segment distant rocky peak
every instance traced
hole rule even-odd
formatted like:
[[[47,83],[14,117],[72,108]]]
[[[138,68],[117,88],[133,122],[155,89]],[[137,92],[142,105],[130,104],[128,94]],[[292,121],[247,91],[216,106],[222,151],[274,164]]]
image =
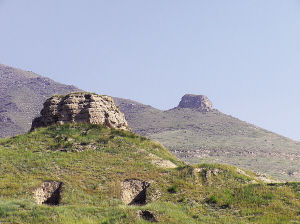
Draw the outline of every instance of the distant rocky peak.
[[[208,112],[213,110],[212,102],[207,97],[203,95],[185,94],[182,98],[177,108],[189,108],[198,110],[201,112]]]

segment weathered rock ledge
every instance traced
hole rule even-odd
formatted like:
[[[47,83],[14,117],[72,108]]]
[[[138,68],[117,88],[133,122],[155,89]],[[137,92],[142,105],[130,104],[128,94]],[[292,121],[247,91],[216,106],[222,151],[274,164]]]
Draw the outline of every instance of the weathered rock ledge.
[[[106,125],[107,127],[120,129],[125,130],[129,129],[127,122],[123,113],[121,113],[111,97],[103,95],[99,95],[92,93],[82,92],[80,93],[71,93],[65,96],[55,95],[48,99],[47,99],[41,112],[41,116],[36,118],[33,120],[31,130],[35,129],[35,128],[48,126],[53,124],[76,123],[85,123]]]

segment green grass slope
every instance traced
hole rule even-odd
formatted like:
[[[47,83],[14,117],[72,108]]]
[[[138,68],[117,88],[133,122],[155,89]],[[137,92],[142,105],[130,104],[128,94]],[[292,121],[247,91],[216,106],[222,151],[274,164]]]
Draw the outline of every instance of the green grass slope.
[[[96,125],[78,124],[72,125],[53,126],[38,129],[33,132],[8,139],[0,140],[0,223],[149,223],[136,215],[139,210],[147,210],[152,212],[160,223],[300,223],[300,183],[265,184],[253,173],[228,166],[215,164],[187,165],[177,159],[165,148],[158,143],[154,142],[130,132],[111,129]],[[121,182],[130,178],[143,180],[151,182],[147,192],[147,204],[142,206],[126,205],[120,200]],[[60,206],[36,205],[32,192],[45,181],[63,181]],[[172,162],[178,168],[164,168],[153,160],[159,158],[159,162],[167,161]]]
[[[211,162],[216,163],[223,163],[238,166],[258,172],[265,173],[285,181],[300,181],[300,143],[263,129],[222,113],[216,110],[207,113],[203,113],[189,108],[177,108],[167,111],[163,111],[129,100],[115,98],[115,101],[125,115],[130,127],[135,132],[160,142],[165,146],[169,148],[175,156],[189,163]]]

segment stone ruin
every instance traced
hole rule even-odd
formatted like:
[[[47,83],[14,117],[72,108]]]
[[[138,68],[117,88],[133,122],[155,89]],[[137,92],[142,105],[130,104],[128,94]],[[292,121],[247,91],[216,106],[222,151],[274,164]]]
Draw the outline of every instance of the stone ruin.
[[[130,205],[144,205],[146,204],[147,194],[147,188],[151,185],[148,182],[136,179],[125,179],[121,184],[121,199],[125,204]]]
[[[61,194],[61,190],[63,183],[58,181],[46,181],[48,182],[43,182],[41,186],[34,190],[33,195],[34,193],[34,198],[37,204],[55,205],[59,205],[61,197],[60,192]]]
[[[98,124],[107,126],[107,127],[125,130],[129,130],[128,125],[124,115],[118,108],[111,97],[103,95],[99,95],[92,93],[83,92],[81,93],[71,93],[65,96],[61,96],[55,95],[48,99],[47,99],[41,112],[41,116],[36,118],[33,120],[31,130],[40,127],[45,127],[53,124],[76,123],[83,123]]]
[[[201,112],[209,112],[213,110],[213,106],[211,101],[207,97],[203,95],[185,94],[182,98],[177,108],[188,108],[197,110]]]

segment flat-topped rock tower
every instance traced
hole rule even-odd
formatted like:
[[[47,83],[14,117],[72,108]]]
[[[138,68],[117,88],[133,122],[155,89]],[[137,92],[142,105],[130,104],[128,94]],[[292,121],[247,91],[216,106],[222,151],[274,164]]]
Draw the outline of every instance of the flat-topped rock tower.
[[[36,118],[33,120],[31,130],[35,129],[35,128],[48,126],[53,124],[76,123],[83,123],[98,124],[107,126],[107,127],[125,130],[129,129],[127,122],[124,115],[114,103],[112,97],[85,92],[81,92],[79,93],[71,93],[65,96],[55,95],[48,99],[47,99],[41,112],[41,116]]]
[[[186,108],[195,109],[201,112],[208,112],[213,110],[212,102],[207,97],[203,95],[185,94],[182,98],[177,108]]]

